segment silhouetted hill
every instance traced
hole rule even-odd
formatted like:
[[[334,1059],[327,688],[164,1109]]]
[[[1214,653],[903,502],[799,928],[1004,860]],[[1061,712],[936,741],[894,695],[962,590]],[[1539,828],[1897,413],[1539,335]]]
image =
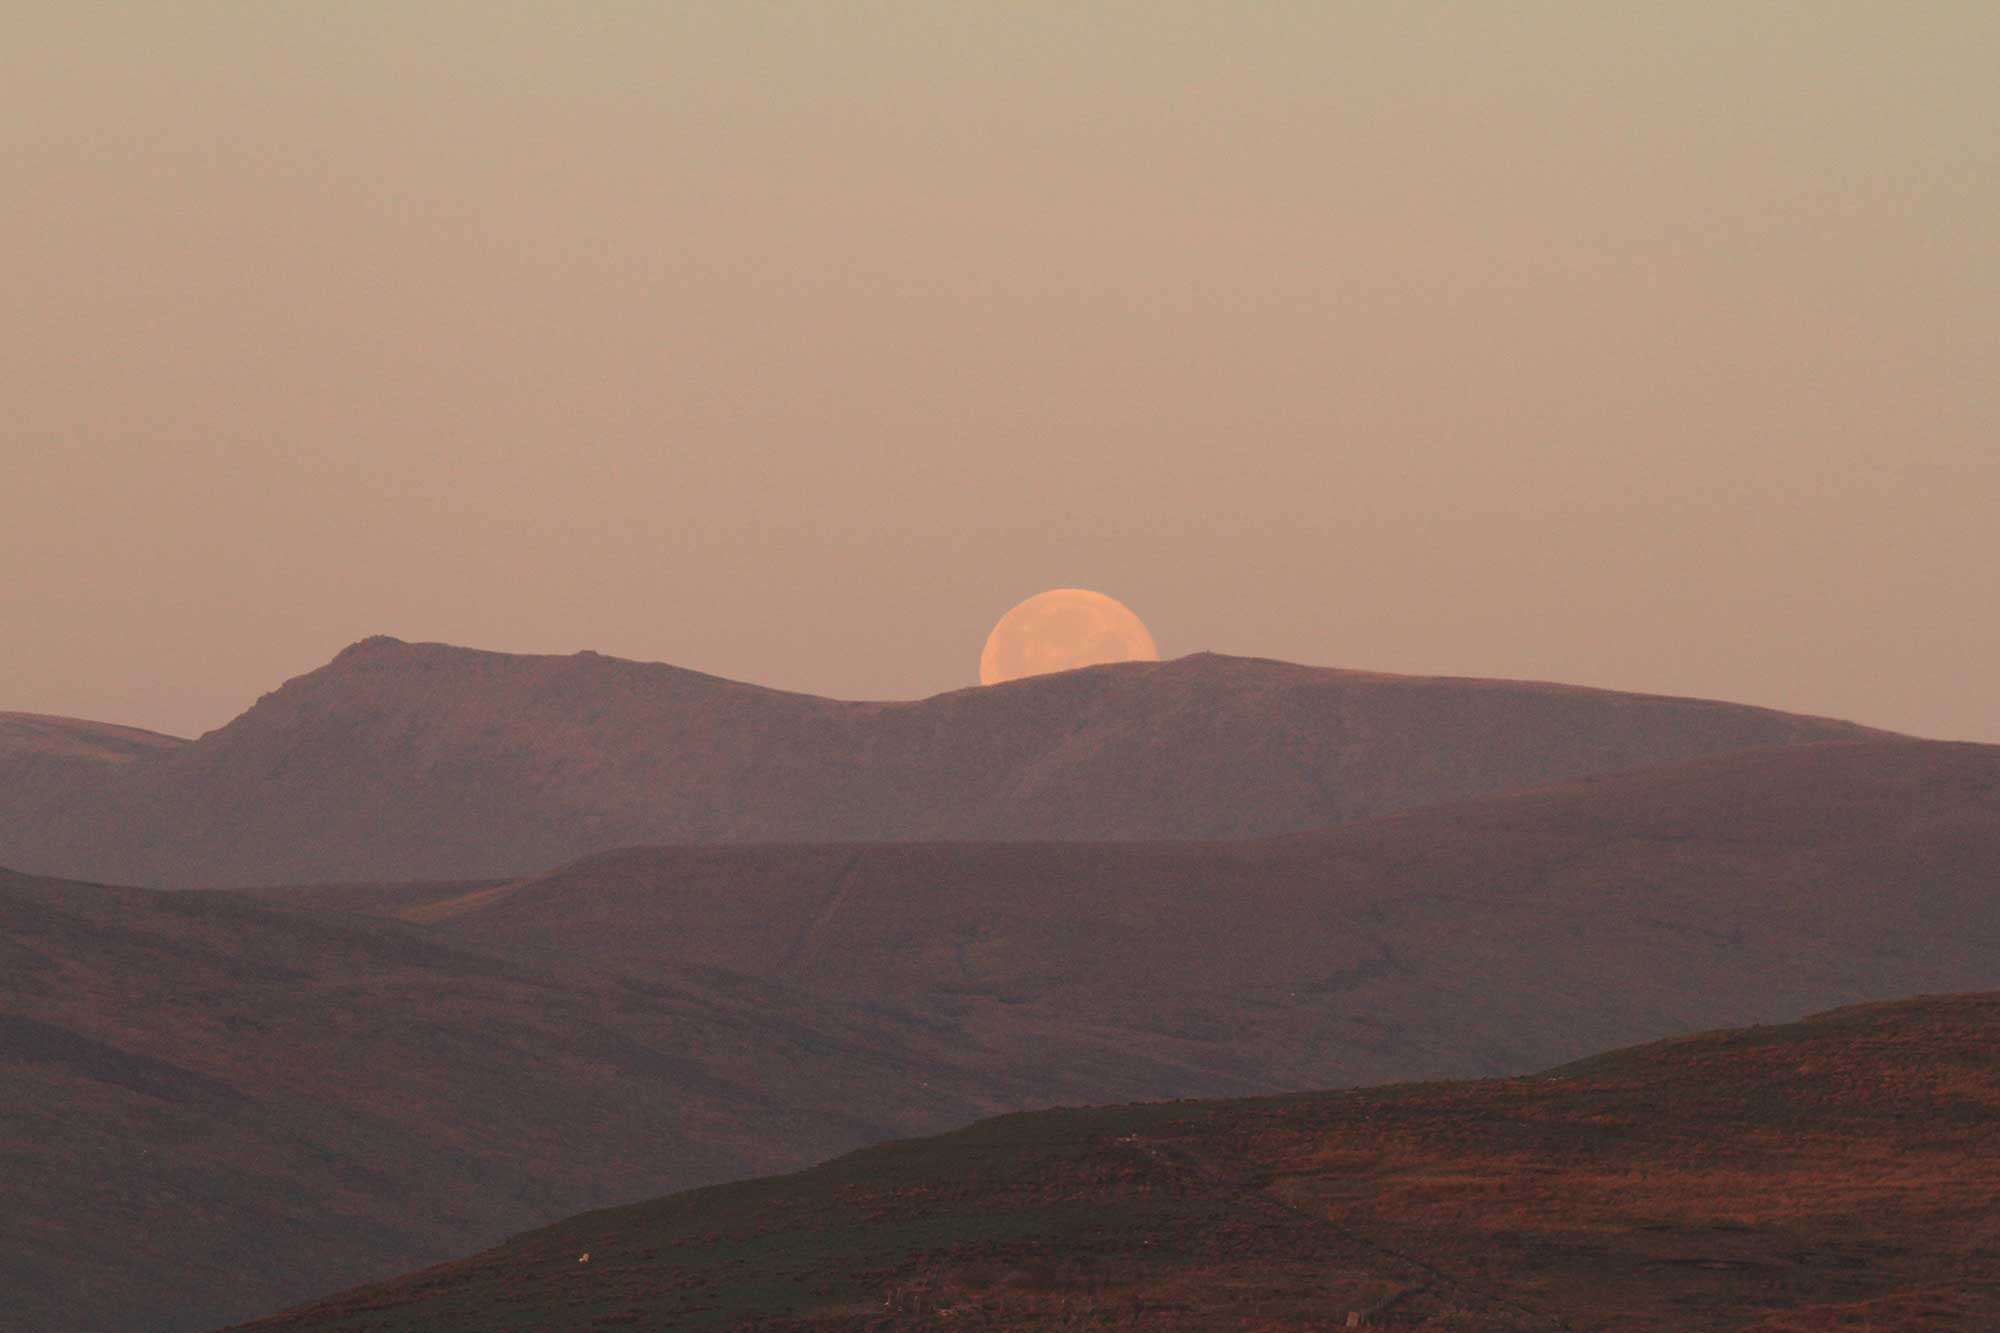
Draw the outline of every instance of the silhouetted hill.
[[[88,825],[87,811],[102,809],[109,794],[119,786],[120,770],[137,761],[156,758],[187,743],[180,739],[138,729],[69,718],[0,711],[0,863],[5,863],[5,853],[53,844],[71,847],[65,856],[89,856],[96,836]]]
[[[116,765],[187,744],[182,739],[136,728],[63,717],[13,712],[0,712],[0,759],[29,755],[44,755]]]
[[[371,638],[266,697],[232,723],[191,743],[106,773],[94,789],[23,819],[0,799],[0,862],[46,874],[171,886],[507,875],[638,842],[1238,838],[1313,828],[1539,783],[1758,746],[1879,734],[1848,724],[1726,704],[1511,682],[1381,676],[1210,655],[1099,667],[903,703],[846,703],[743,685],[688,671],[597,656],[525,657]]]
[[[2000,1064],[2000,994],[1934,998],[1840,1011],[1788,1026],[1721,1032],[1614,1053],[1533,1078],[1009,1116],[938,1138],[878,1146],[796,1175],[729,1185],[573,1218],[477,1255],[250,1325],[269,1330],[455,1333],[528,1328],[821,1329],[996,1328],[1320,1329],[1348,1324],[1460,1330],[1897,1330],[2000,1327]]]

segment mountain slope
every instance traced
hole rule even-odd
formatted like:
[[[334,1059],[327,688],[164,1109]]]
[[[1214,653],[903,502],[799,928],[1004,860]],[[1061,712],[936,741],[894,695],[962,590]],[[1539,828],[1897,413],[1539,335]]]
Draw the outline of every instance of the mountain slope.
[[[1743,748],[1876,734],[1852,725],[1733,705],[1527,683],[1381,676],[1210,655],[1093,668],[903,703],[846,703],[748,686],[674,668],[598,657],[522,657],[373,638],[262,699],[239,719],[193,743],[108,774],[93,792],[23,819],[0,799],[0,862],[46,874],[173,886],[509,875],[637,842],[1236,838],[1308,829],[1517,787]]]
[[[1760,1330],[1970,1328],[2000,1325],[2000,1065],[2000,994],[1932,998],[1835,1012],[1792,1025],[1707,1034],[1602,1056],[1535,1078],[1011,1116],[938,1138],[875,1147],[798,1175],[725,1186],[574,1218],[466,1259],[246,1326],[309,1333],[640,1327],[822,1329],[971,1327],[1322,1328],[1354,1322],[1435,1329]]]
[[[222,894],[156,892],[0,875],[0,1330],[196,1329],[466,1247],[575,1208],[799,1163],[899,1132],[940,1128],[1021,1103],[1022,1090],[969,1070],[923,1029],[718,972],[658,965],[642,982],[530,967],[455,950],[401,923],[343,914],[316,916]]]
[[[1746,752],[1369,821],[1309,835],[1239,843],[851,845],[641,848],[601,855],[494,891],[456,898],[447,890],[395,907],[455,944],[532,960],[565,959],[635,976],[664,961],[730,969],[845,1002],[887,1006],[943,1026],[990,1068],[1031,1072],[1099,1060],[1108,1070],[1145,1051],[1172,1075],[1144,1092],[1165,1096],[1521,1071],[1633,1040],[1903,994],[2000,986],[2000,747],[1871,740]]]
[[[162,751],[176,749],[188,743],[179,738],[136,728],[70,718],[14,712],[0,712],[0,759],[39,755],[97,762],[112,765],[121,764]]]
[[[181,739],[139,729],[70,718],[0,711],[0,853],[21,842],[24,850],[54,838],[75,840],[88,847],[93,836],[84,823],[86,811],[102,807],[108,794],[120,785],[126,767],[159,757],[188,743]]]
[[[939,1129],[1000,1109],[1525,1070],[1676,1030],[1778,1018],[1852,1000],[2000,986],[2000,748],[1860,741],[1745,753],[1383,819],[1316,834],[1244,843],[768,846],[634,849],[523,880],[173,894],[9,879],[0,888],[0,1281],[39,1328],[172,1325],[160,1311],[247,1311],[473,1246],[569,1209],[811,1160],[894,1133]]]

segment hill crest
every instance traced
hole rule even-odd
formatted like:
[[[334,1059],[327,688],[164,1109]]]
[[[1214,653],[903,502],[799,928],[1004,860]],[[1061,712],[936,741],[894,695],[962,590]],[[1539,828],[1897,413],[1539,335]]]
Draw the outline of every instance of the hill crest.
[[[0,799],[0,864],[81,878],[172,886],[519,875],[615,845],[666,842],[1243,838],[1309,829],[1530,785],[1758,746],[1882,735],[1854,724],[1723,703],[1531,683],[1379,675],[1201,653],[1160,663],[1112,664],[900,702],[844,702],[735,682],[672,666],[590,655],[522,656],[378,637],[357,642],[323,667],[287,681],[221,729],[115,770],[95,771],[27,818]]]

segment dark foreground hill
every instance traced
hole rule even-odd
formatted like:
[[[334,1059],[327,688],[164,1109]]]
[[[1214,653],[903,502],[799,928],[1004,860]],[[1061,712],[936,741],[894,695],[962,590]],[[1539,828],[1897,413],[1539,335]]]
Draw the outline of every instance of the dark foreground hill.
[[[1842,1010],[1792,1025],[1715,1033],[1609,1054],[1529,1079],[1402,1086],[1261,1100],[1043,1112],[995,1119],[943,1137],[878,1146],[800,1174],[720,1187],[577,1217],[477,1255],[248,1326],[266,1330],[473,1333],[477,1330],[989,1328],[1316,1329],[1349,1324],[1461,1330],[1878,1330],[2000,1327],[2000,999],[1977,994]]]
[[[1863,741],[1742,754],[1359,824],[1320,835],[1241,843],[666,848],[614,853],[530,880],[209,894],[8,881],[0,892],[0,1292],[27,1328],[184,1326],[191,1311],[237,1317],[481,1245],[564,1212],[805,1163],[894,1134],[937,1131],[1001,1109],[1177,1096],[1233,1096],[1366,1081],[1521,1072],[1635,1040],[1910,993],[2000,987],[2000,748]]]
[[[505,875],[632,843],[853,840],[1241,838],[1308,829],[1519,787],[1744,748],[1873,734],[1853,725],[1734,705],[1514,682],[1380,676],[1210,655],[1093,668],[903,703],[850,703],[762,689],[667,666],[597,656],[523,657],[372,638],[274,692],[218,732],[102,772],[94,787],[29,807],[0,786],[0,865],[67,877],[169,886]]]

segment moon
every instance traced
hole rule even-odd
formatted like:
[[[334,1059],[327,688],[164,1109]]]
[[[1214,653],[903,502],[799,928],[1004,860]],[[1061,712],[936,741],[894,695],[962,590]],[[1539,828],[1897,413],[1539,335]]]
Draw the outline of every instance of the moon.
[[[1156,644],[1140,617],[1116,599],[1090,590],[1067,588],[1044,591],[1017,604],[998,620],[984,644],[979,667],[981,685],[991,685],[1023,677],[1111,662],[1159,660]]]

